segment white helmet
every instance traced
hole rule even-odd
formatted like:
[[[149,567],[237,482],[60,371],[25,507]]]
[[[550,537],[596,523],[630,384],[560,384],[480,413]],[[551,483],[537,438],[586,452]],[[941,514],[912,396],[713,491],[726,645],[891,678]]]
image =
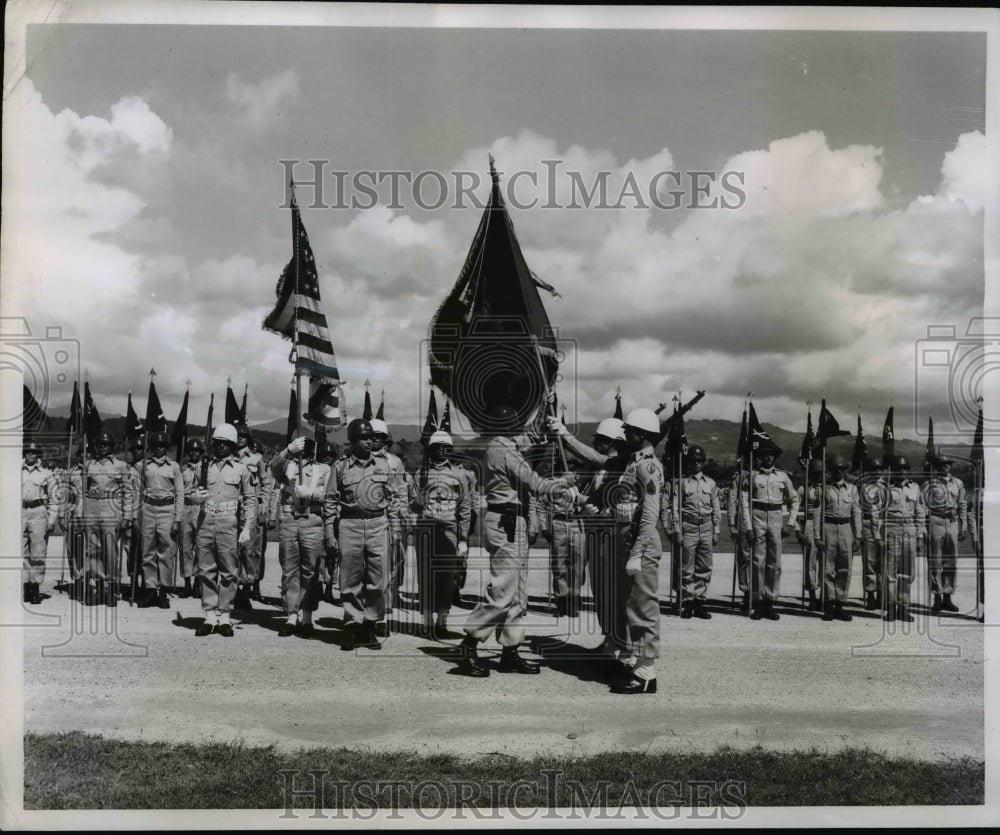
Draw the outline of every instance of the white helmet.
[[[224,422],[215,429],[212,436],[213,440],[220,440],[227,441],[235,445],[238,443],[237,429],[232,425]]]
[[[389,435],[387,424],[382,420],[374,418],[369,421],[371,428],[373,434]]]
[[[650,435],[658,435],[660,431],[659,419],[651,409],[643,408],[639,408],[631,411],[626,417],[624,422],[624,426],[642,431]]]
[[[442,431],[435,431],[430,437],[428,443],[428,447],[436,444],[453,445],[452,439],[449,433]]]
[[[624,440],[623,422],[616,418],[608,418],[601,421],[597,427],[594,434],[599,435],[614,440]]]

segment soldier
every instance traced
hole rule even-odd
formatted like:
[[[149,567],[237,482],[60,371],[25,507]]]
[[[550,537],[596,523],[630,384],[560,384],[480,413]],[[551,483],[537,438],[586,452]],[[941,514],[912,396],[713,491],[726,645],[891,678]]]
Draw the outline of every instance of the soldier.
[[[733,480],[727,492],[727,517],[730,534],[734,547],[734,557],[739,588],[744,599],[744,609],[749,609],[750,599],[750,587],[749,582],[752,547],[751,549],[745,523],[741,516],[743,506],[741,500],[749,482],[749,475],[738,466],[733,475]]]
[[[201,506],[192,499],[192,494],[200,485],[204,447],[203,442],[195,437],[185,442],[185,460],[181,468],[184,485],[184,510],[181,521],[180,532],[180,549],[181,571],[185,585],[179,596],[185,598],[192,596],[200,597],[200,586],[196,570],[197,563],[196,540],[201,511]]]
[[[849,592],[853,554],[860,550],[860,539],[862,523],[861,503],[856,486],[846,481],[848,463],[844,455],[834,454],[828,458],[827,465],[830,475],[825,485],[825,491],[821,490],[820,502],[814,512],[813,523],[816,549],[822,549],[822,561],[825,567],[824,580],[824,621],[852,621],[852,616],[843,610]]]
[[[439,431],[432,434],[428,441],[428,465],[422,468],[417,480],[416,495],[410,507],[418,514],[416,544],[418,567],[419,594],[425,632],[430,635],[437,633],[441,638],[447,634],[447,620],[455,588],[455,581],[460,560],[468,556],[468,536],[471,508],[466,470],[447,459],[453,448],[451,436],[447,432]],[[436,612],[437,624],[432,618]]]
[[[282,573],[282,598],[287,622],[278,630],[278,637],[287,637],[296,632],[303,637],[313,632],[312,615],[317,608],[320,595],[318,569],[325,549],[334,546],[334,520],[336,512],[331,494],[333,484],[330,465],[313,461],[316,445],[314,439],[301,437],[294,440],[273,458],[269,467],[278,491],[280,522],[279,544]]]
[[[630,646],[620,646],[619,662],[623,673],[611,686],[611,692],[625,694],[657,693],[655,662],[659,655],[660,612],[658,594],[658,575],[662,549],[656,525],[661,516],[662,496],[665,486],[662,464],[654,454],[653,445],[660,436],[659,420],[653,410],[640,408],[632,411],[626,416],[623,426],[628,451],[632,453],[620,482],[623,487],[616,509],[616,517],[623,530],[621,534],[628,555],[624,572],[632,579],[626,605]]]
[[[565,479],[542,479],[526,462],[513,438],[522,432],[516,411],[510,405],[500,404],[492,409],[481,431],[489,438],[484,460],[486,507],[482,531],[490,557],[491,580],[483,600],[468,616],[457,672],[477,678],[489,676],[489,670],[478,657],[477,645],[495,631],[502,650],[498,671],[505,673],[538,674],[539,667],[518,655],[517,649],[524,639],[523,619],[528,605],[527,582],[528,543],[527,532],[527,503],[532,495],[568,490],[575,498],[580,494]]]
[[[615,658],[628,643],[625,610],[629,580],[624,571],[624,548],[614,516],[619,481],[627,465],[623,421],[609,417],[598,424],[593,437],[593,447],[587,446],[566,431],[560,420],[550,419],[550,428],[561,435],[569,452],[581,460],[590,464],[591,468],[581,483],[581,491],[586,497],[583,515],[590,580],[598,622],[602,635],[602,644],[596,649],[600,654]]]
[[[262,601],[259,584],[261,574],[261,538],[266,535],[266,528],[261,532],[260,525],[266,525],[268,515],[264,510],[265,481],[268,477],[263,455],[254,451],[251,429],[243,423],[236,427],[238,442],[236,455],[238,460],[243,463],[250,473],[257,505],[255,517],[257,521],[250,532],[251,536],[250,540],[246,545],[239,548],[239,577],[234,604],[234,608],[243,609],[251,609],[250,600]]]
[[[386,612],[390,613],[400,605],[400,591],[404,578],[406,550],[405,545],[409,527],[409,491],[407,475],[400,458],[389,450],[390,438],[387,424],[381,419],[373,419],[369,422],[372,428],[371,449],[372,455],[387,461],[398,493],[396,503],[398,518],[391,534],[385,574],[387,579],[386,594]],[[388,633],[388,623],[380,622],[376,627],[380,637],[386,637]]]
[[[963,481],[951,475],[952,459],[939,454],[932,462],[936,472],[923,486],[923,498],[928,514],[929,537],[928,546],[928,566],[933,600],[931,609],[932,613],[960,611],[951,599],[955,589],[957,544],[965,539],[967,502]]]
[[[22,548],[24,577],[23,590],[23,602],[37,604],[42,602],[40,586],[44,580],[48,538],[54,528],[60,512],[59,485],[54,473],[40,463],[41,446],[33,441],[29,441],[24,445],[21,478],[21,506]]]
[[[157,606],[166,610],[170,607],[167,588],[172,581],[174,554],[184,512],[184,481],[180,465],[166,457],[170,442],[165,432],[154,432],[149,437],[150,460],[143,462],[140,468],[140,494],[142,505],[141,536],[145,593],[137,605],[141,607]]]
[[[110,607],[117,606],[117,585],[119,568],[117,562],[118,536],[127,536],[133,532],[136,506],[135,495],[136,478],[126,463],[113,457],[114,438],[109,431],[101,429],[94,437],[95,456],[87,461],[83,474],[84,492],[82,504],[82,516],[86,532],[85,563],[79,577],[78,599],[90,602],[103,602]],[[95,577],[94,596],[89,593],[89,576]]]
[[[214,458],[207,470],[206,486],[197,489],[191,498],[201,506],[202,518],[197,535],[198,572],[201,580],[202,604],[205,619],[195,632],[195,636],[204,637],[215,632],[227,638],[234,635],[230,619],[240,570],[238,548],[249,544],[256,522],[257,498],[250,471],[235,455],[238,441],[236,427],[225,423],[215,429],[212,437]]]
[[[340,552],[337,545],[336,536],[325,546],[324,555],[320,562],[318,571],[319,581],[323,588],[322,599],[326,602],[334,604],[336,601],[333,595],[333,585],[338,582]],[[330,444],[326,449],[322,462],[332,468],[340,457],[336,445]]]
[[[347,651],[360,647],[376,650],[381,648],[376,633],[376,623],[385,618],[385,604],[387,556],[391,541],[400,537],[400,519],[398,478],[388,457],[372,455],[372,427],[369,421],[354,419],[348,424],[347,432],[352,452],[337,461],[332,472],[332,496],[337,505],[334,511],[337,520],[340,557],[340,584],[345,636],[341,649]]]
[[[531,503],[529,525],[529,542],[531,531],[542,533],[550,543],[550,570],[557,617],[578,617],[586,560],[586,543],[580,507],[569,496],[563,495],[542,495]],[[551,467],[547,464],[538,471],[543,476],[551,475]]]
[[[798,488],[800,526],[797,532],[797,537],[803,553],[804,583],[809,599],[809,611],[820,611],[822,607],[819,574],[819,551],[813,546],[817,537],[814,527],[814,514],[818,506],[822,485],[823,461],[818,458],[811,458],[808,463],[807,475],[808,479],[808,494],[805,486]]]
[[[260,556],[259,561],[260,565],[258,579],[251,593],[251,599],[263,600],[260,590],[260,582],[264,579],[266,572],[266,556],[268,541],[268,531],[274,529],[277,524],[277,497],[275,481],[269,466],[265,465],[261,485],[261,493],[258,505],[258,517],[257,522],[258,528]],[[264,446],[260,440],[254,439],[252,443],[252,449],[254,453],[261,456],[262,462],[266,462],[266,455]]]
[[[464,465],[455,459],[457,465],[466,481],[467,490],[470,498],[470,511],[469,538],[475,532],[478,519],[480,515],[480,496],[477,476],[472,464]],[[463,597],[462,591],[466,583],[467,577],[468,553],[458,556],[452,605],[465,609],[472,609],[474,604]]]
[[[866,610],[878,610],[883,604],[881,583],[878,579],[882,576],[884,560],[884,538],[879,534],[878,527],[884,515],[884,508],[887,496],[887,486],[883,474],[883,462],[878,456],[872,456],[865,460],[864,468],[868,477],[863,480],[859,492],[862,508],[862,541],[861,548]]]
[[[718,488],[714,480],[702,473],[707,457],[704,448],[698,445],[690,445],[684,457],[684,477],[680,480],[681,502],[678,510],[678,496],[672,496],[669,524],[665,528],[682,554],[683,605],[680,617],[688,619],[693,616],[709,620],[711,616],[705,607],[705,597],[711,580],[714,546],[718,544],[721,522]]]
[[[885,559],[883,567],[884,584],[883,603],[885,610],[884,620],[913,622],[913,617],[909,614],[910,592],[917,545],[926,535],[926,511],[920,487],[907,476],[911,466],[904,456],[893,456],[887,462],[892,473],[891,480],[888,484],[882,518],[885,526],[880,526],[876,518],[875,532],[881,532]]]
[[[750,493],[741,490],[742,510],[745,528],[751,541],[753,565],[751,580],[751,619],[779,620],[779,616],[773,608],[779,594],[781,569],[782,539],[789,532],[783,523],[783,509],[787,507],[792,526],[797,518],[798,496],[788,474],[775,467],[773,462],[783,451],[769,439],[760,443],[756,452],[759,465],[750,476]]]
[[[139,505],[141,493],[141,480],[140,465],[144,458],[146,442],[145,435],[141,434],[132,438],[126,445],[125,460],[128,474],[132,484],[132,498],[135,510],[133,517],[138,524],[139,514]],[[144,589],[145,578],[142,568],[142,549],[141,532],[137,529],[137,525],[133,525],[129,532],[126,544],[126,572],[131,583],[135,577],[135,588],[140,591]]]

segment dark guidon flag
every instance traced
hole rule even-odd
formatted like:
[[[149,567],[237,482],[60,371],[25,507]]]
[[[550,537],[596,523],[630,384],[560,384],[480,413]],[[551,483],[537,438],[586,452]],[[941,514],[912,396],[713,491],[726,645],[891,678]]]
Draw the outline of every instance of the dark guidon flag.
[[[39,440],[38,436],[50,428],[51,422],[44,410],[38,403],[27,385],[23,385],[22,433],[24,442]]]
[[[884,424],[882,434],[882,453],[884,462],[888,467],[888,458],[895,455],[894,438],[894,407],[890,406],[887,413]]]
[[[615,407],[613,417],[618,420],[623,420],[624,418],[621,397],[621,388],[618,386],[615,396]]]
[[[130,446],[132,441],[143,436],[145,431],[144,424],[137,414],[132,403],[131,391],[129,391],[127,399],[127,409],[125,431],[125,441],[126,447]]]
[[[863,432],[860,411],[857,418],[857,432],[852,459],[852,472],[862,472],[864,468],[864,464],[867,457],[867,449],[866,440]]]
[[[815,438],[811,414],[811,409],[807,409],[807,428],[800,450],[798,461],[800,465],[804,469],[808,469],[808,465],[813,456],[813,450],[815,443]]]
[[[94,438],[99,431],[103,428],[103,422],[100,416],[90,390],[89,381],[85,381],[84,388],[84,396],[83,429],[87,439],[88,446],[92,446]]]
[[[492,408],[501,405],[512,406],[523,426],[545,405],[545,391],[553,385],[558,369],[557,342],[538,292],[539,283],[526,263],[501,195],[498,174],[490,157],[491,194],[456,283],[433,317],[429,329],[429,360],[431,380],[469,420],[474,429],[481,431]]]
[[[838,422],[827,408],[825,398],[821,402],[821,408],[818,421],[815,446],[819,448],[825,448],[828,439],[840,436],[850,436],[849,430],[841,430]]]
[[[923,469],[926,471],[931,471],[933,467],[933,462],[936,455],[935,449],[934,436],[933,418],[928,415],[928,438],[925,451]]]
[[[153,380],[150,380],[145,421],[145,427],[147,432],[165,432],[167,428],[167,423]]]
[[[239,404],[237,402],[233,391],[230,384],[227,384],[225,407],[225,422],[234,426],[238,425],[242,423]]]
[[[186,390],[183,400],[181,408],[172,430],[171,435],[171,444],[175,447],[176,459],[179,462],[183,460],[186,441],[189,401],[189,392]]]
[[[82,406],[78,382],[74,381],[74,386],[67,428],[68,431],[78,434],[82,431]]]

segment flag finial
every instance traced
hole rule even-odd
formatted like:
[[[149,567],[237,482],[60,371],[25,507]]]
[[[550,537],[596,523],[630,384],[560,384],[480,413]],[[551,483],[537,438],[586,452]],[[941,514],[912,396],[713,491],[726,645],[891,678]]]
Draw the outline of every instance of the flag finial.
[[[227,386],[231,386],[231,382],[232,380],[231,376],[227,376]]]
[[[155,369],[153,368],[151,368],[149,374],[150,377],[155,377],[156,375]]]
[[[191,380],[188,378],[185,383],[187,389],[188,388],[189,389],[191,385]]]

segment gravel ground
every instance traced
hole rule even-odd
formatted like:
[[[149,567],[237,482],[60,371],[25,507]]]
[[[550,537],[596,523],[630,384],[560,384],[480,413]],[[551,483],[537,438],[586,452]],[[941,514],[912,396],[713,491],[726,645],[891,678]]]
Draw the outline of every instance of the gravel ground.
[[[451,675],[457,639],[435,642],[412,634],[416,612],[397,612],[397,630],[380,651],[339,652],[340,606],[321,603],[312,639],[276,637],[283,618],[278,605],[277,546],[270,543],[263,593],[271,602],[234,615],[236,638],[195,638],[192,632],[201,621],[199,600],[173,599],[171,610],[119,608],[81,607],[56,589],[62,541],[54,536],[44,593],[51,596],[25,616],[24,644],[25,730],[43,732],[75,729],[128,739],[273,743],[285,750],[314,745],[472,754],[499,752],[513,755],[590,753],[607,750],[711,750],[721,744],[789,749],[867,746],[878,751],[933,759],[953,755],[984,756],[983,632],[973,616],[972,574],[960,574],[956,601],[963,613],[942,617],[920,614],[914,624],[899,624],[894,632],[854,601],[852,623],[826,623],[799,608],[801,557],[789,553],[783,562],[781,620],[755,622],[728,612],[733,555],[717,553],[710,599],[716,604],[712,621],[678,619],[664,595],[658,695],[631,698],[608,693],[601,664],[589,650],[601,641],[591,611],[576,619],[556,619],[547,610],[547,551],[532,551],[530,645],[544,663],[540,676],[491,675],[487,680]],[[474,548],[466,591],[477,593],[488,578],[486,557]],[[454,609],[451,628],[459,628],[467,612]],[[661,589],[667,589],[667,558],[661,566]],[[860,597],[859,557],[852,591]],[[489,656],[499,654],[492,640],[483,647]]]

